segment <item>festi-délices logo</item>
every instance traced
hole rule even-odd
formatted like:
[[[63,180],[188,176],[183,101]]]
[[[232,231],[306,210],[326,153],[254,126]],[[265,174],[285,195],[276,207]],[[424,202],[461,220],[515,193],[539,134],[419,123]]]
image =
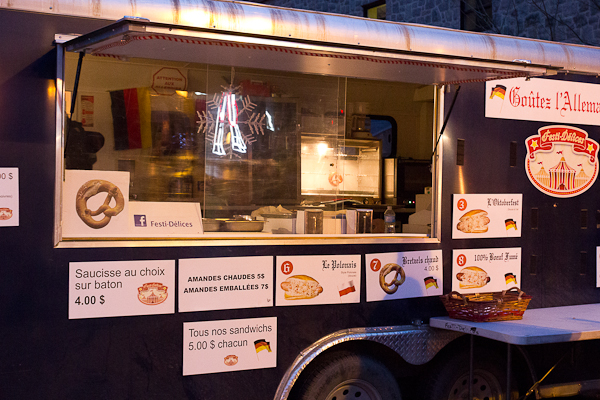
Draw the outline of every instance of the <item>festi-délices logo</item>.
[[[527,154],[525,165],[527,176],[537,189],[551,196],[565,198],[577,196],[590,188],[598,177],[598,161],[597,157],[599,146],[597,142],[588,138],[587,132],[579,128],[562,125],[553,125],[540,128],[537,135],[526,138]]]

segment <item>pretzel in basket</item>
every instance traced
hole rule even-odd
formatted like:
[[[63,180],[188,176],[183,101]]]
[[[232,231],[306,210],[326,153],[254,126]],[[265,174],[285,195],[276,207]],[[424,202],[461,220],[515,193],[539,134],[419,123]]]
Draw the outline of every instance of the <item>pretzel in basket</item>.
[[[397,264],[389,263],[384,266],[380,271],[379,278],[379,282],[381,287],[386,293],[391,294],[395,293],[397,291],[398,287],[402,285],[406,279],[404,269]],[[391,282],[388,283],[386,280],[387,275],[392,273],[396,273],[395,274]]]

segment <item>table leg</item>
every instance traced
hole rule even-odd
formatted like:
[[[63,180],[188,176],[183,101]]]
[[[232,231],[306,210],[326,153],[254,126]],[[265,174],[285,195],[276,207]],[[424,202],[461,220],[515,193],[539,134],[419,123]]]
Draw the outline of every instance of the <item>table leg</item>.
[[[469,400],[473,400],[473,385],[474,365],[474,354],[473,356],[474,349],[474,335],[470,335],[470,349],[469,370]]]
[[[507,342],[507,374],[506,395],[506,399],[508,400],[512,399],[510,398],[511,388],[511,344]]]

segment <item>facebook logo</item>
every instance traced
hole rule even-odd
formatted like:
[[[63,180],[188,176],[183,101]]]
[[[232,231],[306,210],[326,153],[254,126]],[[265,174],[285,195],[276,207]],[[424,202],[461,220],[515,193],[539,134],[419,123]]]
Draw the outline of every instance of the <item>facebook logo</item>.
[[[134,223],[136,227],[145,227],[147,226],[146,217],[145,215],[134,215]]]

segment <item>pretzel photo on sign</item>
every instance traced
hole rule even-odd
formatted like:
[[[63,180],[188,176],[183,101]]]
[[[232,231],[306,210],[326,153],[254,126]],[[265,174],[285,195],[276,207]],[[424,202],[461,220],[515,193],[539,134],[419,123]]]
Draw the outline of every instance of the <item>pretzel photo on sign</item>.
[[[90,180],[81,186],[76,195],[76,210],[78,215],[85,224],[94,229],[99,229],[104,227],[110,222],[111,218],[119,214],[124,208],[124,198],[119,188],[111,182],[103,180]],[[96,211],[92,211],[87,208],[87,200],[101,192],[106,192],[107,196],[104,202]],[[100,220],[96,220],[91,218],[104,213],[104,217]],[[111,208],[110,203],[114,197],[116,205]]]
[[[399,287],[403,284],[406,278],[405,273],[403,268],[397,264],[389,263],[384,266],[380,271],[379,278],[379,282],[382,289],[388,294],[392,294],[396,292]],[[386,282],[386,278],[390,273],[395,273],[395,274],[391,282]]]

